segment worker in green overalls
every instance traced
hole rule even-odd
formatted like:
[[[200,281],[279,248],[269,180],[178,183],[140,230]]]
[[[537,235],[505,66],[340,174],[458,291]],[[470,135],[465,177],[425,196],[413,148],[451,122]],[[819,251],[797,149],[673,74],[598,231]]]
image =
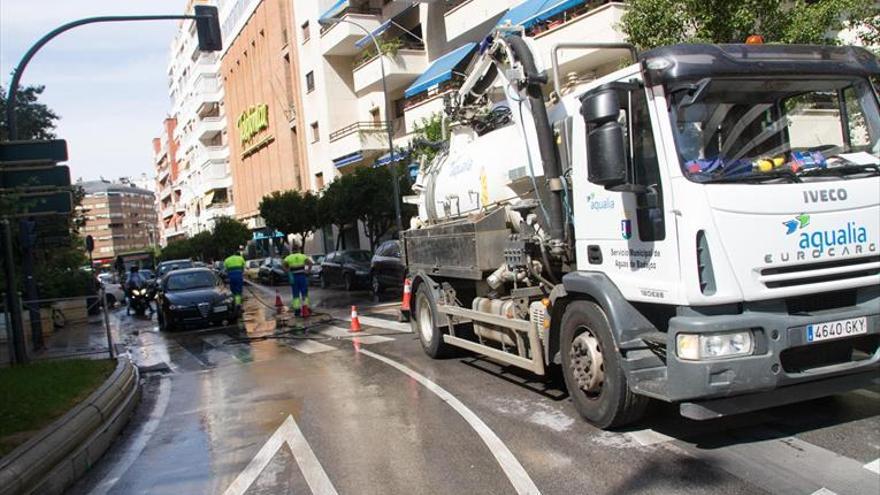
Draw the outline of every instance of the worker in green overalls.
[[[244,281],[243,273],[245,265],[245,259],[238,251],[225,259],[224,264],[228,277],[230,289],[234,296],[235,304],[240,306],[242,301],[242,296]]]
[[[294,311],[295,316],[301,316],[306,317],[310,316],[308,289],[308,280],[305,272],[306,266],[311,266],[313,262],[310,257],[302,253],[301,248],[295,247],[293,252],[283,259],[283,266],[288,273],[288,277],[292,292],[292,300],[291,305]]]

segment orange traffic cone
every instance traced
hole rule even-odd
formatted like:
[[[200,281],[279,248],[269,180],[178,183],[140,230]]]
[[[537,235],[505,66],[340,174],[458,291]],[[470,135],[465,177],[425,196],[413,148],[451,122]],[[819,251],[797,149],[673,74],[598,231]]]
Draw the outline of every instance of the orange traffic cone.
[[[311,311],[308,305],[304,304],[302,307],[301,313],[303,318],[307,318],[311,316]]]
[[[411,312],[411,290],[412,284],[411,279],[405,278],[404,282],[403,291],[403,296],[399,314],[399,321],[404,322],[409,321]]]
[[[361,332],[361,326],[359,320],[356,306],[353,305],[351,308],[351,319],[350,332]]]
[[[275,300],[275,304],[276,312],[280,313],[284,312],[284,305],[279,292],[276,288]]]

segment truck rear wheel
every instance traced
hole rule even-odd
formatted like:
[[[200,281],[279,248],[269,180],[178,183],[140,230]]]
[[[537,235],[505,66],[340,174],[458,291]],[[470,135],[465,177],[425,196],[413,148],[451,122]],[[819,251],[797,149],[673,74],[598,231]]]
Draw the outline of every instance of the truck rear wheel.
[[[430,289],[426,284],[422,282],[416,291],[414,316],[411,320],[411,324],[421,343],[426,354],[433,358],[441,358],[451,355],[453,348],[443,341],[443,331],[437,323],[437,314],[436,304]]]
[[[596,304],[588,301],[574,301],[567,306],[561,324],[561,346],[562,370],[566,387],[579,414],[592,424],[603,429],[622,426],[638,420],[644,412],[648,399],[630,392],[605,312]]]

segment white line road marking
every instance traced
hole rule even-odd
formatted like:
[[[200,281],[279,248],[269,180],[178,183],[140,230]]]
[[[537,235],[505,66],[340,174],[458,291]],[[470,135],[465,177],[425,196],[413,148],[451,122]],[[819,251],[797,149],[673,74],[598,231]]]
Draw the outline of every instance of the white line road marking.
[[[298,340],[293,342],[288,343],[288,346],[298,351],[308,354],[312,354],[337,350],[338,348],[328,345],[312,340]]]
[[[410,376],[436,395],[456,411],[474,430],[481,438],[492,453],[512,484],[518,494],[539,494],[540,492],[529,475],[513,454],[495,433],[473,412],[455,397],[437,384],[410,368],[391,359],[361,348],[358,352],[383,362]]]
[[[399,332],[408,333],[412,332],[411,326],[409,324],[367,316],[359,316],[359,319],[362,324],[382,328],[391,329]]]
[[[339,327],[333,326],[329,326],[318,330],[317,334],[318,333],[324,336],[330,337],[341,338],[347,338],[360,335],[359,333],[353,333],[346,329]]]
[[[155,406],[151,412],[149,418],[136,433],[133,439],[129,441],[127,447],[112,469],[92,491],[92,495],[103,495],[109,492],[137,459],[154,433],[167,408],[171,393],[171,378],[160,379],[158,386],[158,394]]]
[[[747,436],[737,435],[736,431],[730,433],[729,442],[722,448],[693,450],[699,459],[709,463],[772,493],[810,493],[821,487],[833,492],[844,494],[878,493],[878,479],[863,468],[862,463],[794,437],[780,437],[778,432],[760,427],[750,428]]]
[[[810,494],[813,495],[837,495],[836,493],[824,487],[823,487]]]
[[[357,340],[361,344],[369,345],[372,344],[376,344],[385,342],[394,341],[395,339],[388,337],[372,335],[359,336],[356,334],[351,337],[352,340]]]
[[[879,458],[864,465],[863,468],[876,474],[880,475],[880,458]]]
[[[649,446],[661,443],[665,443],[675,439],[670,436],[657,432],[651,429],[645,429],[643,430],[628,432],[625,434],[638,443],[643,446]]]
[[[285,442],[288,444],[312,493],[323,495],[335,495],[337,492],[292,416],[288,415],[285,420],[260,449],[251,461],[227,489],[223,495],[240,495],[245,493],[256,480]]]

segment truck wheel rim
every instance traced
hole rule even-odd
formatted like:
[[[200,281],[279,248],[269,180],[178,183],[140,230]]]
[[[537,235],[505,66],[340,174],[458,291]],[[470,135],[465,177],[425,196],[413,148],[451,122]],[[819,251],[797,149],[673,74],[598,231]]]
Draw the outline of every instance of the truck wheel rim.
[[[589,329],[581,327],[581,332],[573,339],[570,352],[570,367],[578,387],[590,398],[597,398],[601,393],[604,382],[604,360],[598,340]]]
[[[423,341],[427,343],[430,343],[433,337],[433,320],[428,301],[422,298],[419,302],[419,328]]]

